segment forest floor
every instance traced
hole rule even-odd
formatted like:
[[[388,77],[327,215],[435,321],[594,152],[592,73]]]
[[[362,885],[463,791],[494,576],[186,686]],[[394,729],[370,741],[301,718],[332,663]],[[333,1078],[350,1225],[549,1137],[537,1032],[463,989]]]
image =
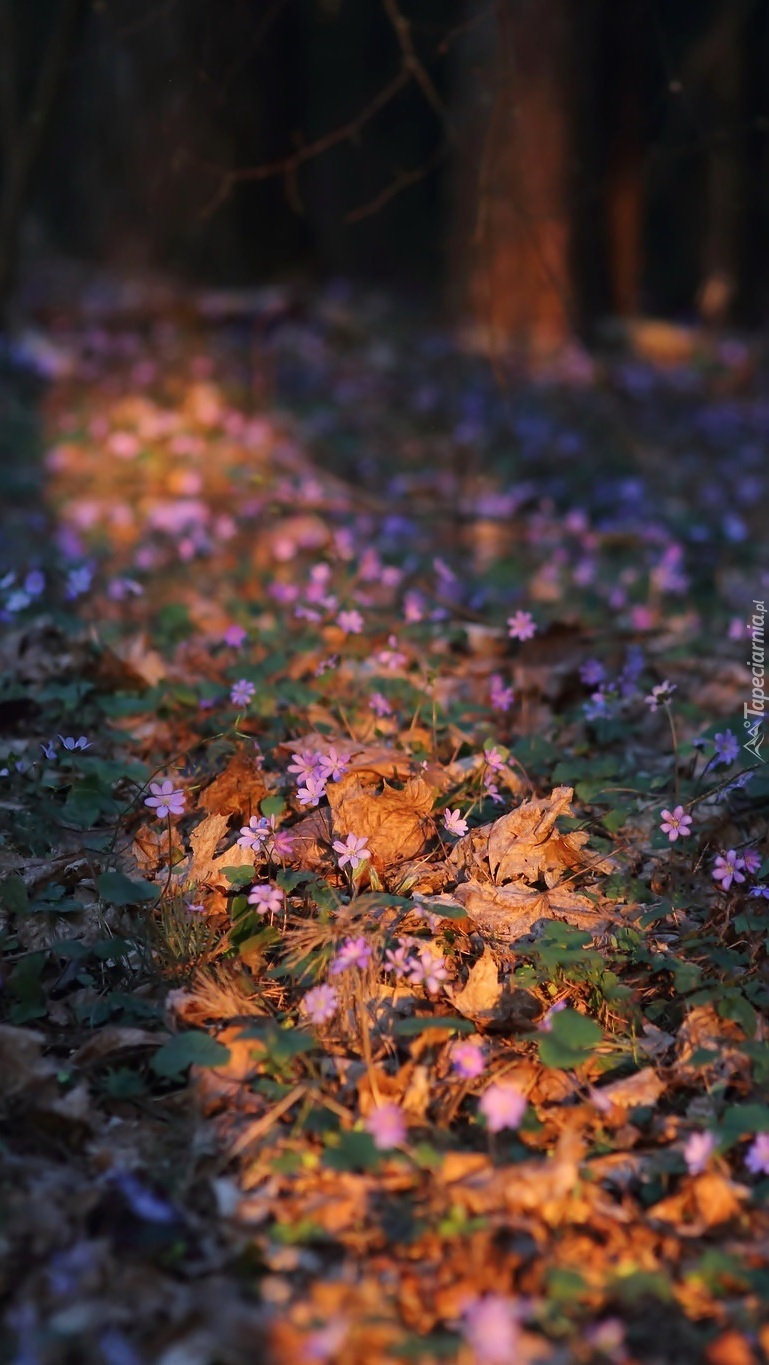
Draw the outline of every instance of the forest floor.
[[[750,662],[763,664],[769,387],[760,359],[736,341],[661,366],[621,354],[596,362],[575,354],[536,375],[489,362],[374,300],[330,290],[309,302],[272,300],[257,317],[64,321],[14,360],[49,372],[47,380],[7,373],[0,392],[3,451],[0,562],[0,1300],[0,1357],[26,1365],[180,1365],[579,1362],[745,1365],[769,1360],[769,970],[767,954],[769,783]]]

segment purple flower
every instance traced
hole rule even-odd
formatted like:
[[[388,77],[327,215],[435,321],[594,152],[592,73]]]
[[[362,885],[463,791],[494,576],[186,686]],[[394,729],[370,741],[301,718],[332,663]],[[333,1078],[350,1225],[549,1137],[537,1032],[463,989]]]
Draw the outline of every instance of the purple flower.
[[[745,1156],[745,1164],[750,1172],[756,1175],[760,1174],[769,1175],[769,1133],[758,1133]]]
[[[769,899],[769,885],[757,885],[751,891],[749,895],[760,898]]]
[[[330,975],[337,975],[350,968],[356,967],[362,970],[369,964],[372,954],[371,948],[363,935],[356,938],[347,938],[342,944],[330,966]]]
[[[462,1333],[473,1354],[474,1365],[509,1365],[519,1359],[519,1335],[515,1304],[507,1297],[497,1294],[488,1294],[473,1300],[465,1309],[462,1320]]]
[[[313,777],[317,775],[319,764],[319,755],[314,751],[304,751],[295,755],[292,762],[288,766],[288,771],[293,773],[304,783],[308,777]]]
[[[698,1175],[704,1172],[708,1165],[717,1145],[717,1139],[715,1134],[711,1132],[694,1132],[688,1138],[684,1146],[683,1155],[690,1175]]]
[[[738,857],[734,849],[730,849],[724,854],[718,855],[714,864],[712,875],[715,880],[720,881],[723,890],[728,892],[733,882],[742,883],[746,880],[741,869],[744,865],[742,858]]]
[[[276,830],[268,844],[269,851],[273,857],[280,860],[291,858],[294,852],[294,837],[290,830]]]
[[[452,1067],[457,1074],[464,1079],[473,1079],[481,1075],[485,1069],[485,1059],[484,1052],[481,1046],[470,1041],[464,1040],[455,1043],[451,1050],[450,1057]]]
[[[507,619],[508,633],[510,638],[525,641],[532,638],[536,634],[537,627],[530,612],[519,610]]]
[[[391,972],[399,979],[407,976],[411,970],[413,963],[411,956],[412,940],[401,940],[396,948],[386,950],[384,960],[384,967],[386,971]]]
[[[664,682],[653,687],[650,693],[645,696],[644,700],[652,712],[657,712],[659,705],[667,705],[672,698],[673,693],[677,690],[676,685],[665,679]]]
[[[71,752],[79,750],[83,751],[91,747],[91,742],[83,735],[76,739],[70,736],[64,737],[59,734],[59,738],[65,750]]]
[[[448,973],[445,962],[445,958],[441,955],[434,955],[429,948],[423,947],[420,952],[419,958],[412,963],[409,979],[410,984],[421,985],[431,994],[435,994],[440,990],[442,983],[448,979]]]
[[[340,870],[349,864],[351,872],[355,872],[360,864],[371,857],[370,852],[367,847],[367,840],[365,836],[360,837],[350,833],[345,842],[338,840],[333,843],[332,847],[339,856],[338,863]]]
[[[579,670],[580,679],[585,686],[597,687],[606,679],[606,671],[604,665],[597,660],[587,660],[581,666]]]
[[[339,1001],[338,994],[334,987],[326,983],[314,987],[305,994],[302,1004],[302,1009],[308,1016],[313,1024],[321,1024],[328,1021],[337,1010]]]
[[[392,715],[393,711],[392,707],[385,697],[379,692],[374,692],[369,701],[369,707],[377,716],[382,717]]]
[[[247,707],[255,694],[255,685],[251,682],[242,678],[234,684],[230,694],[230,698],[233,704],[239,707]]]
[[[247,633],[243,627],[236,624],[232,624],[224,631],[223,640],[226,645],[235,648],[241,647],[247,638]]]
[[[406,1127],[405,1116],[400,1106],[394,1103],[386,1103],[376,1107],[367,1117],[364,1125],[367,1132],[372,1136],[375,1146],[380,1150],[386,1150],[401,1145],[406,1139]]]
[[[182,790],[174,788],[174,784],[169,778],[160,783],[156,782],[150,783],[151,796],[145,799],[144,804],[149,807],[154,807],[156,814],[159,818],[164,818],[169,815],[180,815],[184,812],[185,804],[185,794]]]
[[[489,1132],[496,1133],[506,1128],[518,1128],[527,1104],[525,1096],[514,1085],[501,1083],[492,1083],[484,1093],[479,1103],[479,1109],[485,1119]]]
[[[752,876],[756,874],[761,866],[762,860],[761,856],[755,849],[746,849],[742,856],[743,865],[748,874]]]
[[[552,1023],[554,1015],[566,1009],[568,1003],[565,998],[552,1004],[537,1023],[537,1029],[541,1032],[552,1032]]]
[[[666,809],[661,811],[662,819],[660,826],[662,832],[668,834],[670,843],[674,842],[680,837],[688,837],[691,833],[690,826],[692,822],[692,817],[686,814],[682,805],[677,805],[672,812]]]
[[[740,748],[738,740],[730,729],[725,732],[716,734],[714,738],[715,755],[712,761],[715,767],[720,764],[728,766],[739,756]]]
[[[237,847],[252,848],[256,853],[261,851],[271,829],[270,822],[264,817],[251,816],[248,825],[240,828],[240,836],[237,841]]]
[[[341,610],[336,619],[336,623],[345,634],[358,634],[362,632],[364,627],[364,619],[360,612],[353,610]]]
[[[458,810],[445,810],[443,822],[445,828],[448,832],[458,836],[466,835],[468,828],[467,820],[463,818]]]
[[[259,914],[272,914],[282,909],[284,901],[283,893],[280,889],[269,883],[265,883],[253,886],[248,897],[248,903],[254,907]]]
[[[332,744],[326,752],[319,755],[319,772],[325,781],[332,780],[336,783],[347,771],[347,762],[337,753],[336,749]]]
[[[42,751],[45,758],[51,761],[56,760],[56,748],[53,741],[48,741],[40,745]]]
[[[510,709],[513,704],[515,697],[513,688],[505,685],[502,676],[498,674],[490,676],[489,685],[489,697],[491,706],[495,709],[504,713]]]
[[[325,794],[326,784],[325,778],[317,771],[307,776],[303,785],[297,788],[297,798],[302,806],[316,806]]]

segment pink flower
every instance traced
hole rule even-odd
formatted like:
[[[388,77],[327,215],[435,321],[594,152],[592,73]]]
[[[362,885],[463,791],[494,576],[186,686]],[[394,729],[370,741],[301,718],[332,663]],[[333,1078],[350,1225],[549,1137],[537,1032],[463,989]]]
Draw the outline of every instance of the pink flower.
[[[223,638],[224,643],[229,646],[235,648],[239,648],[245,641],[247,637],[247,633],[244,628],[237,624],[233,624],[228,627],[224,633]]]
[[[457,1042],[452,1048],[450,1056],[452,1067],[457,1074],[464,1079],[473,1079],[481,1075],[485,1069],[485,1058],[482,1046],[466,1040]]]
[[[537,628],[532,616],[529,612],[519,610],[507,619],[508,631],[510,638],[525,641],[531,638],[535,635]]]
[[[336,623],[345,634],[358,634],[362,632],[364,627],[364,619],[360,612],[353,610],[341,610],[336,619]]]
[[[446,810],[443,821],[445,829],[450,833],[458,836],[462,836],[466,834],[468,829],[468,823],[461,815],[459,810]]]
[[[747,1152],[745,1158],[745,1163],[749,1171],[754,1174],[769,1175],[769,1133],[764,1132],[757,1135]]]
[[[717,1140],[715,1134],[711,1132],[695,1132],[690,1135],[685,1144],[683,1155],[690,1175],[697,1175],[703,1173],[707,1167],[717,1145]]]
[[[156,814],[159,818],[164,818],[169,815],[180,815],[184,812],[185,804],[185,793],[181,790],[175,789],[173,783],[169,778],[161,783],[154,782],[150,783],[151,796],[145,799],[144,804],[149,807],[154,807]]]
[[[317,771],[307,776],[303,785],[297,788],[297,798],[302,806],[316,806],[325,794],[326,786],[326,779]]]
[[[489,697],[491,705],[495,710],[505,712],[510,709],[514,701],[515,696],[513,688],[505,685],[502,676],[494,673],[489,680]]]
[[[756,874],[761,866],[762,860],[761,856],[755,849],[746,849],[742,858],[742,862],[745,869],[751,876]]]
[[[676,689],[676,685],[665,679],[664,682],[653,687],[650,693],[645,696],[644,701],[649,707],[652,712],[656,712],[660,705],[667,705],[672,698],[672,694]]]
[[[692,817],[686,814],[682,805],[677,805],[672,812],[666,809],[662,810],[661,814],[663,818],[660,827],[662,832],[668,834],[670,842],[674,842],[680,837],[688,837],[691,833],[690,826],[692,822]]]
[[[242,678],[234,684],[230,694],[230,698],[233,704],[239,707],[244,707],[248,705],[252,699],[255,693],[255,685],[251,682]]]
[[[739,857],[733,848],[724,854],[718,856],[715,861],[712,874],[714,879],[721,882],[722,889],[728,892],[733,882],[742,883],[746,880],[741,870],[744,865],[743,859]]]
[[[525,1096],[513,1085],[501,1083],[492,1083],[483,1094],[479,1103],[479,1109],[485,1119],[489,1132],[496,1133],[506,1128],[518,1128],[527,1104]]]
[[[330,975],[337,975],[349,968],[356,967],[362,970],[367,966],[371,959],[372,953],[371,947],[362,935],[354,939],[350,937],[344,941],[331,964],[330,969]]]
[[[302,1002],[302,1008],[313,1023],[320,1024],[328,1021],[337,1010],[339,1001],[338,994],[334,987],[326,983],[316,986],[306,993]]]
[[[379,692],[374,692],[371,697],[369,702],[369,706],[377,716],[382,717],[388,716],[392,714],[393,708],[384,696]]]
[[[435,994],[441,989],[441,984],[448,979],[448,973],[445,963],[445,958],[441,955],[434,955],[429,948],[421,948],[419,959],[412,963],[409,979],[410,984],[421,985],[431,994]]]
[[[358,837],[351,833],[347,837],[345,842],[338,840],[333,843],[332,847],[339,856],[338,862],[341,870],[349,863],[351,871],[355,872],[360,864],[371,857],[370,851],[368,850],[366,837]]]
[[[332,779],[335,783],[347,772],[347,761],[339,755],[336,749],[332,744],[326,752],[319,755],[319,770],[324,780]]]
[[[284,901],[283,892],[278,888],[269,883],[255,885],[251,890],[248,897],[248,903],[253,906],[259,914],[274,913],[282,909]]]
[[[365,1129],[372,1136],[375,1146],[381,1150],[386,1150],[403,1144],[406,1138],[406,1125],[404,1113],[400,1106],[394,1103],[386,1103],[374,1109],[365,1120]]]
[[[462,1333],[473,1354],[475,1365],[510,1365],[519,1359],[516,1305],[507,1297],[497,1294],[488,1294],[473,1300],[465,1309],[462,1320]]]

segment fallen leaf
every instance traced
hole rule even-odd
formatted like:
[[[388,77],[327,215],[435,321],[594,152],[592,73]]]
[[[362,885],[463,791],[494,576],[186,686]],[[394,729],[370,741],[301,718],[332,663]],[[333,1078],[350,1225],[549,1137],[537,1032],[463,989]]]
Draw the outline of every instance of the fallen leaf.
[[[541,1007],[535,996],[527,990],[512,988],[500,982],[498,966],[490,949],[486,946],[482,956],[470,970],[464,989],[457,991],[446,985],[446,992],[453,1005],[466,1017],[486,1026],[501,1025],[516,1022],[524,1025],[531,1022],[541,1011]]]
[[[230,759],[224,769],[200,794],[199,807],[212,814],[249,816],[258,809],[258,805],[268,791],[253,756],[240,748]]]
[[[410,778],[401,791],[386,785],[381,793],[363,785],[357,774],[349,773],[327,788],[335,835],[342,838],[351,833],[366,837],[373,862],[380,867],[386,867],[415,857],[422,852],[432,832],[432,822],[430,815],[434,801],[434,790],[420,777]]]
[[[602,932],[610,922],[610,917],[589,899],[567,887],[557,887],[543,893],[518,886],[501,887],[470,881],[458,884],[454,893],[482,934],[489,934],[500,942],[513,943],[535,932],[539,924],[553,919],[561,919],[577,927],[596,933]]]

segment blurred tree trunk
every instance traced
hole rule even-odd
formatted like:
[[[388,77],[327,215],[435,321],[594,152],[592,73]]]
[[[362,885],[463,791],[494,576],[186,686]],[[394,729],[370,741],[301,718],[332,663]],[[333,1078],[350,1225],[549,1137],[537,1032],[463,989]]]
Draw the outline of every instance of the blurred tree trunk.
[[[603,0],[599,17],[603,50],[602,73],[606,82],[604,113],[608,143],[604,203],[610,310],[615,316],[626,317],[639,313],[644,203],[644,139],[642,107],[644,35],[643,27],[649,20],[642,0]]]
[[[512,344],[533,353],[553,352],[567,340],[574,327],[571,261],[571,188],[572,158],[571,125],[573,7],[569,0],[498,0],[494,16],[485,22],[470,10],[462,63],[460,103],[471,103],[462,113],[464,155],[459,158],[452,290],[454,307],[470,316],[491,344]],[[483,109],[484,92],[491,94]],[[473,218],[467,213],[469,195]]]
[[[31,94],[24,101],[19,88],[25,75],[12,0],[0,0],[0,144],[2,148],[2,174],[0,178],[0,327],[6,326],[15,281],[21,224],[35,168],[49,128],[56,101],[76,39],[78,22],[83,0],[59,0],[38,64],[31,77]]]

